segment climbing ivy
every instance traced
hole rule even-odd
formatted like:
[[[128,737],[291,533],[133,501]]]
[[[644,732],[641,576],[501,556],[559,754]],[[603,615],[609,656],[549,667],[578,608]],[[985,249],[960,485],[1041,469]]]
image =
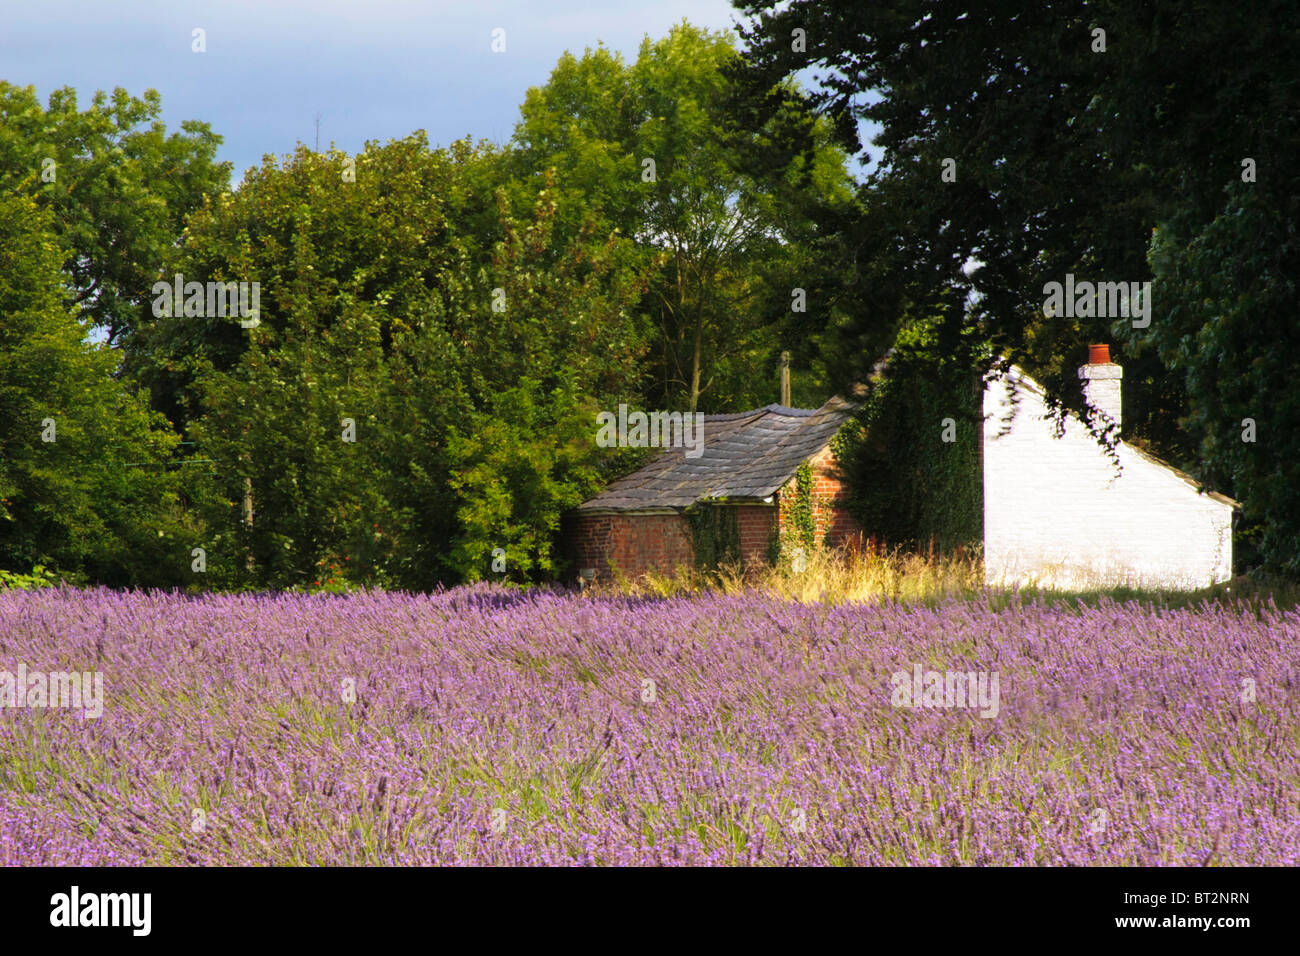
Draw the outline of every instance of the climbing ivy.
[[[724,564],[739,563],[741,555],[739,526],[736,508],[714,500],[701,500],[685,512],[691,531],[696,569],[703,571],[714,571]]]
[[[933,546],[945,551],[979,543],[983,534],[983,508],[980,448],[982,434],[981,381],[968,362],[938,357],[921,334],[916,339],[900,341],[891,355],[885,376],[875,384],[856,419],[857,427],[846,428],[833,446],[850,479],[849,511],[867,532],[889,545],[917,551]]]
[[[768,564],[775,567],[779,562],[781,557],[781,546],[780,523],[773,520],[767,543],[766,556]]]
[[[805,548],[805,553],[811,552],[815,545],[815,522],[812,504],[813,475],[810,463],[805,460],[797,469],[795,479],[795,491],[790,506],[790,532],[800,540]]]

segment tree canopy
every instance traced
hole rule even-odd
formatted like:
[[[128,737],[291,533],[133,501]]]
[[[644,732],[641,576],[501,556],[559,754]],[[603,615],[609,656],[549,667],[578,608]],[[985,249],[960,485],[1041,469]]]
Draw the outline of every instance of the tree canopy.
[[[843,150],[834,142],[831,129],[792,82],[754,91],[738,79],[742,63],[731,35],[701,30],[683,22],[658,41],[644,40],[633,64],[603,48],[562,57],[545,86],[528,91],[514,138],[514,164],[524,182],[540,180],[554,170],[558,227],[571,233],[580,217],[594,212],[599,227],[635,239],[638,252],[655,268],[644,306],[654,326],[647,395],[659,406],[731,411],[769,402],[779,351],[791,348],[819,388],[809,341],[832,318],[843,294],[843,272],[835,258],[844,234],[836,225],[859,214],[857,200]]]
[[[1297,275],[1293,224],[1297,187],[1286,171],[1298,144],[1296,57],[1300,54],[1300,8],[1279,0],[1249,7],[1208,2],[1150,5],[1091,0],[949,6],[916,0],[861,4],[844,0],[736,1],[750,19],[743,31],[752,86],[763,90],[789,76],[813,71],[820,82],[810,94],[850,150],[859,150],[858,123],[878,123],[876,168],[864,183],[871,197],[862,238],[874,271],[863,297],[874,304],[855,313],[839,339],[859,345],[838,368],[838,384],[856,380],[913,316],[939,315],[939,354],[952,354],[965,342],[1025,366],[1044,382],[1055,401],[1077,409],[1083,401],[1073,373],[1090,341],[1111,340],[1125,369],[1125,432],[1245,502],[1246,562],[1294,571],[1300,558],[1300,516],[1292,492],[1300,429],[1291,393],[1297,372],[1294,324],[1280,312]],[[1069,275],[1093,281],[1153,282],[1149,319],[1045,316],[1043,286]],[[1267,423],[1268,440],[1242,441],[1247,416]],[[806,51],[790,39],[803,30]]]
[[[818,406],[834,392],[854,395],[888,353],[893,376],[866,403],[867,440],[844,447],[861,483],[879,491],[898,469],[937,477],[900,499],[859,493],[858,510],[888,541],[965,543],[974,537],[974,414],[970,371],[1016,361],[1042,381],[1059,409],[1082,404],[1074,371],[1090,342],[1108,339],[1125,370],[1124,434],[1244,502],[1238,554],[1243,564],[1300,572],[1300,352],[1290,311],[1297,279],[1297,188],[1286,167],[1300,144],[1296,103],[1300,12],[1280,0],[1250,10],[1199,0],[1164,9],[1105,0],[949,7],[920,0],[736,0],[749,19],[737,38],[682,23],[626,59],[602,46],[561,57],[545,83],[526,92],[511,140],[430,147],[422,132],[352,153],[306,149],[262,162],[234,188],[207,123],[164,128],[159,94],[98,93],[84,110],[68,88],[39,101],[32,88],[0,84],[0,566],[23,573],[40,564],[80,580],[192,586],[315,587],[337,582],[418,588],[491,576],[543,581],[563,574],[560,516],[646,454],[596,447],[594,417],[621,404],[724,413],[774,401],[780,352],[793,352],[793,403]],[[1150,286],[1142,317],[1048,313],[1045,289],[1067,278]],[[940,441],[937,417],[951,416],[960,442]],[[873,147],[859,142],[864,121],[879,130]]]

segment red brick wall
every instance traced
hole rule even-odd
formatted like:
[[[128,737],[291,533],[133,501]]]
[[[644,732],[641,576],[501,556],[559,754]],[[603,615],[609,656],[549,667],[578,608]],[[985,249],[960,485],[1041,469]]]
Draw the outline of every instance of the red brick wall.
[[[574,513],[566,518],[565,537],[567,555],[574,564],[573,575],[583,568],[595,568],[599,581],[611,581],[615,567],[630,579],[652,571],[671,574],[679,565],[691,568],[695,565],[689,524],[683,515],[588,514]],[[736,509],[743,567],[766,563],[769,541],[776,516],[776,508],[759,505],[737,505]]]
[[[575,567],[573,573],[585,568],[595,568],[598,581],[610,582],[614,566],[630,579],[652,570],[662,573],[672,573],[678,565],[693,568],[694,560],[689,524],[681,514],[653,515],[593,514],[570,514],[566,524],[566,550]]]
[[[736,510],[740,541],[742,567],[748,568],[767,563],[769,543],[778,512],[775,507],[759,505],[736,505]]]
[[[848,492],[846,481],[837,475],[835,457],[827,449],[811,461],[813,482],[811,498],[816,545],[820,547],[829,532],[829,544],[833,547],[844,545],[851,539],[860,537],[862,530],[843,505]],[[780,508],[778,520],[782,535],[791,533],[790,521],[791,507],[797,493],[797,479],[792,478],[778,493]]]

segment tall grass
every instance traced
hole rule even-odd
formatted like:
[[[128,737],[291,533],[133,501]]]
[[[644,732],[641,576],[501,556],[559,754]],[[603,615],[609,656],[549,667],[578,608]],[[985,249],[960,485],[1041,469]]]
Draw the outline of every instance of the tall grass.
[[[588,589],[592,594],[667,597],[721,593],[729,595],[756,593],[802,603],[865,603],[888,601],[931,606],[950,597],[978,598],[996,609],[1015,601],[1040,599],[1051,606],[1096,607],[1101,600],[1128,601],[1168,608],[1197,607],[1206,603],[1260,610],[1271,605],[1282,609],[1300,606],[1300,582],[1251,574],[1241,575],[1230,581],[1195,591],[1154,590],[1129,587],[1098,587],[1076,590],[1035,587],[996,589],[985,586],[981,550],[971,549],[954,553],[910,552],[867,544],[853,547],[817,550],[807,557],[804,568],[796,571],[787,555],[777,565],[743,568],[733,563],[710,573],[679,566],[671,574],[649,573],[634,579],[617,574],[613,582]]]
[[[716,592],[732,595],[759,593],[799,602],[854,603],[883,600],[930,603],[949,596],[974,594],[983,588],[983,567],[979,552],[919,554],[881,548],[870,544],[850,548],[817,550],[806,557],[806,565],[797,571],[787,555],[777,565],[742,568],[734,563],[708,573],[679,566],[672,574],[650,573],[635,579],[619,576],[613,584],[595,590],[597,594],[614,592],[638,596],[680,596]]]

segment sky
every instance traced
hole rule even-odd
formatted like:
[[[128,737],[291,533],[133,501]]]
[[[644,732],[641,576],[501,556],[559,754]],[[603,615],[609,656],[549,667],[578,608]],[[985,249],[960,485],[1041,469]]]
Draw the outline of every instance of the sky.
[[[83,109],[97,90],[121,86],[137,96],[149,87],[159,91],[168,131],[190,118],[206,121],[224,140],[218,159],[232,161],[234,183],[266,153],[290,154],[298,142],[316,145],[316,115],[320,114],[320,145],[357,153],[367,140],[387,141],[423,128],[434,147],[466,136],[504,142],[512,133],[527,88],[545,83],[558,58],[567,50],[577,54],[599,42],[632,60],[643,37],[659,38],[683,18],[714,30],[730,30],[740,15],[724,0],[548,0],[544,2],[364,0],[43,0],[33,3],[0,0],[0,79],[34,88],[43,103],[58,86],[74,86]],[[206,53],[192,51],[194,29],[205,30]],[[505,53],[492,52],[493,30],[504,29]]]

